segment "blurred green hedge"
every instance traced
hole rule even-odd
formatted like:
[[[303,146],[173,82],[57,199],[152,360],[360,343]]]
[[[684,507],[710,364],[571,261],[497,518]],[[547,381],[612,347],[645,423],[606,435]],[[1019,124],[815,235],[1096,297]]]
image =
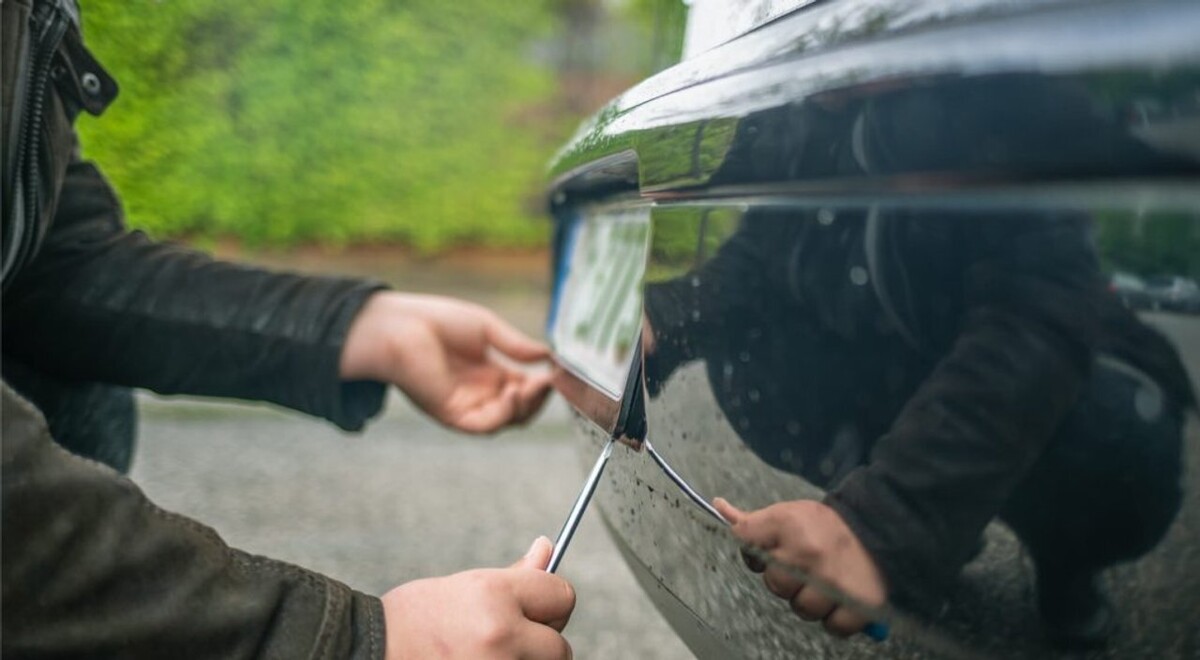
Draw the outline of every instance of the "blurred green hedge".
[[[84,155],[98,162],[122,194],[131,224],[159,236],[239,239],[252,244],[398,242],[426,252],[461,243],[519,247],[543,243],[546,235],[539,198],[546,162],[576,120],[554,110],[555,72],[534,53],[554,25],[553,3],[482,0],[358,0],[342,3],[284,0],[164,2],[133,0],[84,4],[85,31],[92,50],[120,82],[122,94],[102,119],[80,118]]]

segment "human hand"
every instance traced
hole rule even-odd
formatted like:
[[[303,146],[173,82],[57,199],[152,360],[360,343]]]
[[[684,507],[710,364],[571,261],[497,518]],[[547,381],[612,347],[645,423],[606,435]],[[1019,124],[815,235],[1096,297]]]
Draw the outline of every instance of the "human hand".
[[[643,353],[646,355],[652,355],[656,352],[657,346],[657,341],[654,329],[647,315],[643,314],[641,329],[641,338]]]
[[[852,600],[872,608],[883,606],[886,601],[886,588],[880,571],[869,554],[835,510],[819,502],[807,500],[781,502],[753,512],[743,512],[721,498],[716,498],[713,505],[732,524],[732,531],[740,540],[768,552],[773,559],[786,566],[793,566],[835,588]],[[821,620],[829,632],[842,638],[861,631],[870,623],[868,616],[856,609],[839,604],[818,587],[808,585],[781,566],[750,566],[762,574],[768,590],[787,601],[800,618],[811,621]]]
[[[421,410],[445,425],[470,433],[487,433],[527,421],[540,410],[551,390],[551,372],[530,373],[511,362],[531,364],[549,360],[549,351],[544,345],[531,339],[482,306],[450,298],[382,291],[369,298],[350,328],[340,361],[340,376],[346,380],[374,380],[396,384]]]
[[[575,603],[575,595],[571,585],[558,576],[545,572],[552,550],[551,542],[543,536],[535,541],[526,556],[507,569],[487,569],[468,571],[440,578],[417,580],[397,587],[382,597],[386,627],[386,660],[430,659],[497,659],[564,660],[572,657],[571,647],[560,634],[568,622]]]

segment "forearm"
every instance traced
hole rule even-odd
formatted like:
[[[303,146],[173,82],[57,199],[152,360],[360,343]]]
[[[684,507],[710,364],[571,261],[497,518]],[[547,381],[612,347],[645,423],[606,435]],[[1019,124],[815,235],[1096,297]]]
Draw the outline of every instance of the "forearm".
[[[289,565],[229,549],[213,531],[187,519],[158,509],[129,481],[97,464],[72,456],[52,443],[40,414],[5,386],[3,392],[3,655],[26,657],[114,655],[133,658],[187,657],[192,658],[308,657],[313,658],[383,658],[384,630],[380,602],[329,579]]]
[[[886,574],[891,592],[901,598],[920,599],[937,592],[968,558],[977,539],[1039,454],[1076,397],[1084,374],[1071,349],[1021,316],[995,308],[978,310],[969,315],[960,338],[901,412],[888,433],[877,442],[867,464],[855,470],[827,496],[827,503],[843,517]]]
[[[381,406],[384,387],[378,384],[344,384],[339,377],[339,357],[351,322],[368,297],[382,285],[350,279],[282,274],[220,262],[179,246],[153,242],[140,233],[123,230],[119,206],[105,182],[89,164],[72,165],[56,222],[42,252],[5,296],[4,351],[35,367],[62,376],[145,387],[160,392],[262,399],[330,419],[344,428],[357,428]]]

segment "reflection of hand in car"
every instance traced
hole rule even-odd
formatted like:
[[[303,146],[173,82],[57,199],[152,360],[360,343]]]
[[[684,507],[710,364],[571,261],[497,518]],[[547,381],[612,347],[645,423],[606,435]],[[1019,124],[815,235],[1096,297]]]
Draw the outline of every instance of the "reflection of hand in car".
[[[654,354],[657,348],[657,344],[654,333],[654,329],[648,317],[643,314],[641,330],[641,339],[643,354],[648,355]]]
[[[807,500],[782,502],[751,512],[744,512],[718,497],[713,504],[731,524],[733,533],[744,542],[767,551],[771,557],[782,564],[795,567],[835,587],[851,599],[869,607],[881,607],[886,600],[886,589],[881,572],[867,551],[835,510],[819,502]],[[830,633],[844,637],[862,631],[871,620],[863,613],[839,604],[817,587],[809,586],[781,566],[770,565],[762,571],[765,584],[772,593],[788,601],[799,617],[811,621],[821,620]]]

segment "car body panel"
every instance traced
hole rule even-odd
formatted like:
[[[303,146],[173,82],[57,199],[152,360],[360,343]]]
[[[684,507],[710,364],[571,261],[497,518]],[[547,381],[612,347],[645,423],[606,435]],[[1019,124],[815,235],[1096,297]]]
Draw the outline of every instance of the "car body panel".
[[[821,126],[808,114],[789,114],[788,110],[819,112],[888,97],[905,88],[985,95],[1000,99],[1018,93],[1008,110],[1025,112],[1005,121],[1013,126],[1038,121],[1035,102],[1058,107],[1060,120],[1089,121],[1084,127],[1119,127],[1123,117],[1092,117],[1093,108],[1115,114],[1154,94],[1170,101],[1191,94],[1200,47],[1192,30],[1200,20],[1200,6],[1187,2],[1154,3],[1156,11],[1147,11],[1144,3],[1075,3],[1002,16],[967,20],[957,16],[938,29],[880,30],[880,37],[793,52],[799,33],[820,28],[808,15],[819,8],[804,9],[679,66],[698,71],[685,76],[669,69],[623,95],[586,122],[553,162],[554,190],[571,192],[572,182],[606,159],[624,160],[624,183],[646,194],[713,183],[806,182],[816,189],[877,191],[909,187],[913,182],[901,175],[922,174],[921,186],[975,185],[978,179],[1071,178],[1192,171],[1200,158],[1189,146],[1190,132],[1158,147],[1143,143],[1138,158],[1077,148],[1018,159],[1002,153],[983,154],[974,162],[892,164],[890,168],[851,173],[830,170],[829,163],[795,162],[811,131],[831,129],[852,141],[853,126]],[[769,130],[772,145],[790,145],[792,152],[772,153],[768,168],[734,160],[765,141]],[[934,110],[963,113],[933,97]],[[1063,34],[1088,33],[1088,39],[1063,38]],[[832,11],[843,4],[834,2],[822,10]],[[766,126],[743,125],[757,120]],[[941,3],[910,3],[922,7]]]
[[[1021,469],[1006,508],[1025,493],[1069,529],[1094,530],[1103,514],[1142,541],[1113,551],[1102,572],[1118,626],[1095,657],[1193,657],[1200,652],[1200,564],[1200,430],[1181,393],[1200,384],[1200,318],[1179,313],[1130,313],[1108,287],[1109,273],[1200,273],[1200,163],[1195,130],[1177,121],[1147,140],[1146,125],[1180,114],[1144,112],[1150,98],[1160,107],[1189,107],[1200,92],[1200,5],[1193,3],[834,2],[799,7],[631,89],[583,126],[551,168],[557,278],[548,336],[571,381],[560,388],[580,413],[581,454],[589,460],[614,434],[632,440],[615,451],[596,500],[634,573],[684,640],[701,657],[1060,657],[1039,622],[1035,565],[1011,509],[982,527],[977,551],[930,608],[904,602],[877,614],[893,626],[890,641],[838,640],[793,616],[742,564],[737,541],[650,457],[647,442],[701,498],[724,497],[747,509],[798,499],[822,500],[878,455],[906,406],[953,350],[985,271],[998,291],[1038,283],[1006,308],[1024,323],[1058,327],[1054,335],[1089,352],[1079,380],[1047,367],[1047,378],[1024,378],[1023,411],[1062,421],[1039,432],[1032,418],[1020,421],[1046,442]],[[573,237],[614,233],[632,217],[647,226],[613,257],[588,256]],[[566,300],[576,321],[623,319],[603,341],[572,347],[561,310]],[[1059,493],[1038,478],[1046,461],[1059,461],[1046,475],[1072,475]],[[1089,414],[1073,402],[1099,401]],[[1046,352],[1052,362],[1071,351]]]

